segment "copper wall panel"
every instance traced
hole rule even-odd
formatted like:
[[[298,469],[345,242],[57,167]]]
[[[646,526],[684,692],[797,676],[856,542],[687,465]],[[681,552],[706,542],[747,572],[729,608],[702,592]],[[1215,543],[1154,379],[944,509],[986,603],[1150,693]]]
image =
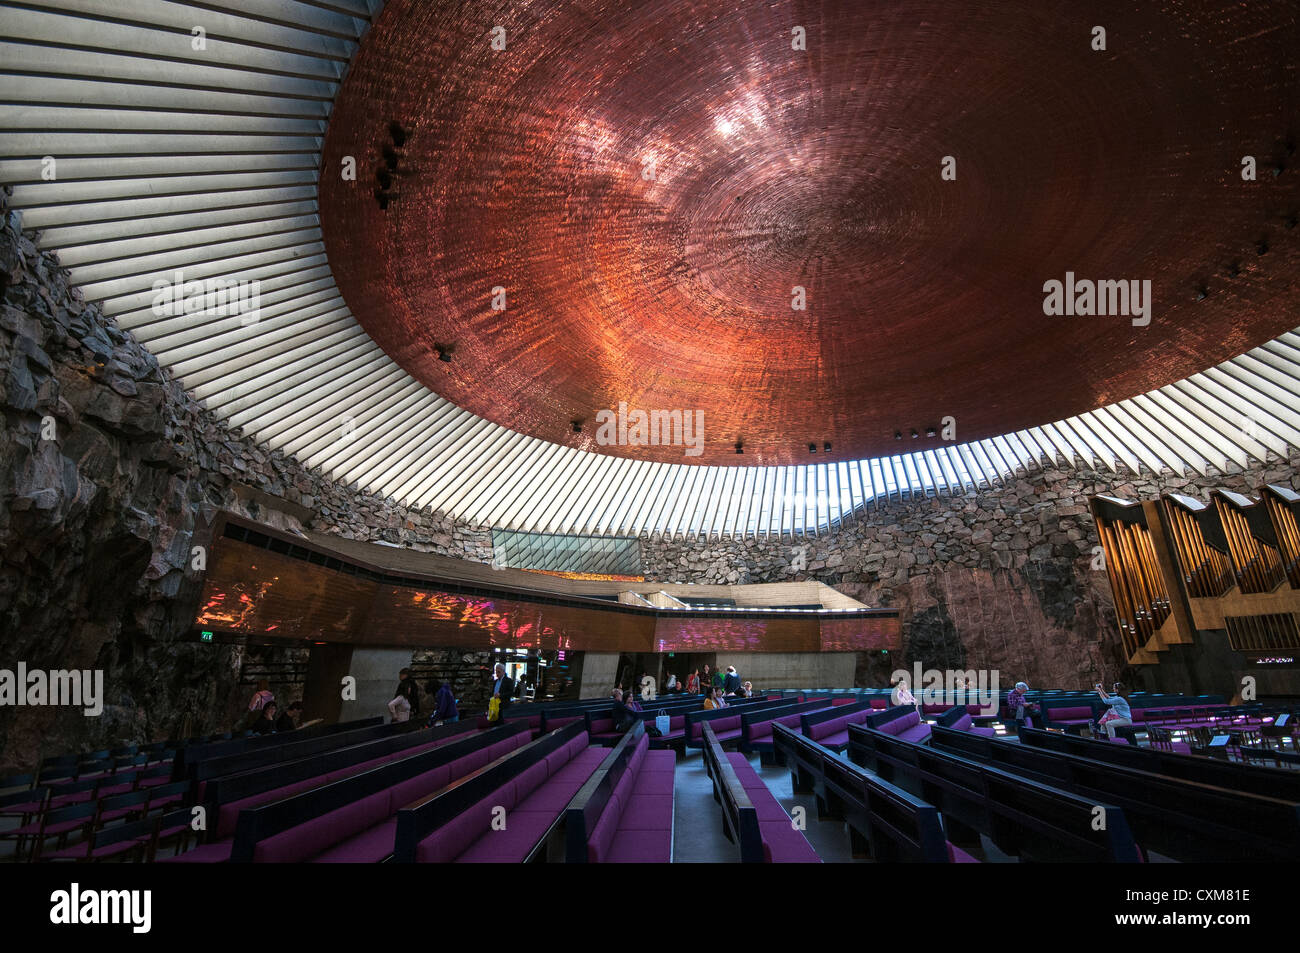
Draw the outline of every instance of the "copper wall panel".
[[[475,594],[423,585],[398,585],[366,579],[225,537],[214,539],[195,626],[260,638],[284,638],[383,646],[440,646],[482,649],[500,647],[639,653],[669,651],[819,652],[899,647],[900,623],[896,612],[876,610],[835,614],[723,613],[712,611],[660,612],[572,600],[549,602],[502,594]]]

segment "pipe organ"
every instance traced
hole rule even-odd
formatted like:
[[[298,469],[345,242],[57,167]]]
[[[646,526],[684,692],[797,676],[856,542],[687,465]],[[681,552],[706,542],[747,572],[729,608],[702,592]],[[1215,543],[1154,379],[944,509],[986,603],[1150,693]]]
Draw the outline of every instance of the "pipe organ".
[[[1258,658],[1300,651],[1300,495],[1285,487],[1269,485],[1251,496],[1216,489],[1207,503],[1179,494],[1167,494],[1155,501],[1130,501],[1100,494],[1090,500],[1114,598],[1122,642],[1130,664],[1154,664],[1171,643],[1194,643],[1197,630],[1226,630],[1232,649]]]

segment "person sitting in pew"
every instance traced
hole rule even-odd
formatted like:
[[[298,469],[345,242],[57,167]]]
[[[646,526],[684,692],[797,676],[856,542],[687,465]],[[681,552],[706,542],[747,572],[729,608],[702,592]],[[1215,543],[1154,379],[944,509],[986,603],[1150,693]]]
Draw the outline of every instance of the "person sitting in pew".
[[[275,732],[277,706],[274,700],[266,703],[260,711],[260,717],[250,725],[249,730],[256,734],[269,734]]]
[[[294,731],[298,726],[294,718],[301,718],[301,714],[303,709],[303,705],[301,701],[294,701],[287,708],[275,721],[275,732]]]
[[[632,727],[636,720],[635,709],[625,701],[622,691],[616,688],[612,691],[611,696],[613,700],[612,717],[616,731],[623,732]]]
[[[1116,682],[1113,687],[1114,694],[1108,694],[1099,682],[1094,687],[1104,703],[1110,707],[1107,714],[1099,722],[1100,726],[1104,728],[1109,739],[1114,740],[1116,728],[1132,725],[1131,714],[1131,708],[1128,698],[1130,692],[1122,683]]]
[[[714,686],[710,689],[709,694],[704,703],[704,709],[709,710],[720,709],[728,707],[724,697],[724,693],[721,686]]]
[[[457,722],[459,717],[455,696],[449,681],[442,681],[434,692],[434,711],[430,714],[428,723],[430,727]]]
[[[1031,706],[1026,703],[1026,695],[1029,689],[1028,684],[1022,681],[1016,683],[1012,690],[1007,694],[1007,706],[1009,716],[1015,720],[1017,726],[1024,724],[1030,727],[1034,726],[1029,718],[1031,711]]]

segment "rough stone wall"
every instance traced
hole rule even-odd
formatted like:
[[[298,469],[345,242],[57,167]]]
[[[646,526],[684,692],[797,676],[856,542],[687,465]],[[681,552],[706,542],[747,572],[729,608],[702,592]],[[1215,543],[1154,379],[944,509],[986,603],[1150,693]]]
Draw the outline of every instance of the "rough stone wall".
[[[221,507],[286,526],[294,522],[236,499],[236,485],[249,485],[315,511],[310,528],[354,539],[382,540],[426,551],[490,562],[490,530],[459,524],[439,513],[414,510],[339,483],[231,430],[185,392],[141,345],[75,292],[54,256],[39,252],[5,204],[0,235],[0,462],[0,668],[13,670],[20,659],[31,669],[104,669],[106,704],[102,717],[90,718],[71,708],[0,708],[0,773],[31,764],[38,755],[231,729],[253,689],[240,681],[248,659],[274,663],[300,662],[303,649],[249,649],[180,641],[192,619],[200,578],[188,569],[197,526]],[[292,699],[294,687],[272,685],[279,699]]]
[[[237,498],[236,487],[245,484],[312,510],[311,529],[490,563],[490,529],[409,508],[335,481],[233,431],[188,395],[141,345],[73,291],[54,257],[40,252],[0,201],[0,403],[5,419],[0,434],[0,668],[103,668],[107,707],[99,719],[65,708],[0,708],[0,773],[30,765],[36,756],[232,728],[253,690],[240,679],[252,663],[302,663],[303,649],[209,645],[181,640],[192,618],[200,579],[187,569],[197,527],[220,507],[293,529],[293,521]],[[1263,481],[1293,483],[1299,455],[1264,468],[1194,480],[1171,476],[1118,479],[1107,472],[1034,470],[1006,486],[962,497],[888,503],[832,536],[797,540],[718,541],[642,539],[642,556],[649,577],[667,582],[764,582],[813,577],[871,604],[898,606],[904,617],[904,665],[917,658],[930,667],[988,667],[1045,685],[1087,684],[1119,667],[1119,649],[1108,582],[1088,565],[1096,540],[1085,498],[1100,491],[1137,499],[1171,488],[1200,496],[1216,485],[1244,491]],[[890,664],[876,657],[860,657],[854,675],[859,684],[882,684]],[[301,686],[271,685],[280,699],[292,699]],[[796,569],[795,548],[804,546],[804,568]]]
[[[1093,470],[1030,469],[1005,485],[957,496],[885,503],[830,536],[793,539],[716,540],[641,538],[641,555],[647,578],[670,583],[750,583],[816,579],[869,604],[900,608],[904,625],[902,669],[920,660],[925,668],[997,669],[1003,680],[1023,678],[1042,687],[1087,687],[1099,680],[1126,677],[1110,587],[1105,572],[1092,569],[1093,548],[1100,544],[1086,500],[1100,492],[1131,499],[1152,499],[1162,492],[1180,492],[1202,499],[1215,487],[1246,492],[1265,482],[1294,485],[1300,453],[1243,471],[1189,478],[1170,474],[1133,476]],[[879,660],[862,660],[859,677],[875,676]]]

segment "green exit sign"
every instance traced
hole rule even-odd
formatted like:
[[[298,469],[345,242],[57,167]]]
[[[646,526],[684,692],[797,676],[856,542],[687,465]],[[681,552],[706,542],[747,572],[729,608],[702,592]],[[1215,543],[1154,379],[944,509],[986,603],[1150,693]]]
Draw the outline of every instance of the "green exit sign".
[[[215,634],[211,631],[202,631],[200,636],[202,641],[207,642],[212,642]]]

